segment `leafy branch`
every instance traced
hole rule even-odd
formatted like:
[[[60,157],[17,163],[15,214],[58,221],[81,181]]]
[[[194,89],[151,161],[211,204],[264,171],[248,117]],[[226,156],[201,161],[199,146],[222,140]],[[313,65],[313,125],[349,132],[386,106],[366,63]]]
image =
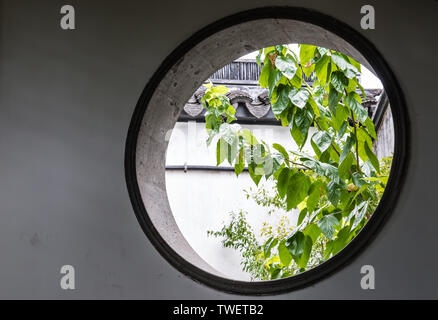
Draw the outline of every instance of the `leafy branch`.
[[[343,249],[358,233],[377,207],[387,180],[381,174],[381,165],[373,150],[372,139],[377,140],[374,125],[362,103],[362,98],[358,92],[365,96],[358,79],[361,72],[361,64],[340,52],[301,43],[299,57],[285,46],[279,45],[261,49],[256,61],[262,66],[259,82],[260,86],[267,89],[272,111],[281,124],[289,129],[292,138],[297,146],[296,150],[288,151],[280,144],[268,145],[258,140],[250,130],[241,128],[235,121],[235,110],[227,97],[228,88],[221,86],[205,85],[207,90],[201,101],[207,110],[205,117],[208,136],[207,145],[217,138],[216,149],[217,166],[226,160],[234,167],[236,175],[241,174],[246,164],[250,176],[257,186],[262,179],[274,181],[277,201],[260,200],[260,203],[275,203],[292,215],[294,209],[299,211],[297,226],[287,237],[274,235],[263,244],[256,245],[254,238],[248,233],[244,233],[249,242],[231,242],[227,243],[245,254],[245,245],[249,253],[246,257],[258,271],[253,275],[265,279],[271,279],[289,276],[306,270],[316,265],[308,261],[324,261]],[[214,235],[230,239],[237,230],[228,228]],[[306,154],[301,151],[309,141],[315,154]],[[312,86],[303,79],[314,78]],[[261,270],[259,261],[263,261]],[[244,220],[242,215],[237,220]]]

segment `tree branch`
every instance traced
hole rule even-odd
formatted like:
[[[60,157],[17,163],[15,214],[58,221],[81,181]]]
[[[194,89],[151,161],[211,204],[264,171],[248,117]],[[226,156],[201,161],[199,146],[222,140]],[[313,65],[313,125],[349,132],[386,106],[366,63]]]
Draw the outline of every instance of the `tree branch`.
[[[284,159],[286,160],[292,164],[296,165],[301,166],[309,170],[312,170],[313,172],[313,169],[303,164],[292,161],[288,159]]]
[[[356,143],[356,152],[357,170],[360,174],[361,172],[361,171],[359,159],[358,145],[357,130],[356,122],[354,118],[354,115],[352,110],[350,110],[352,119],[354,124],[354,132]]]

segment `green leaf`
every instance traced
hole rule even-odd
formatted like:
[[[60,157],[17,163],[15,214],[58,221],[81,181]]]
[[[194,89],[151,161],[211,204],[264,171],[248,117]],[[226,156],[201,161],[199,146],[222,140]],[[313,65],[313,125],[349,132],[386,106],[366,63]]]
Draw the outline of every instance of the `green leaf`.
[[[236,124],[231,124],[225,123],[221,125],[219,130],[219,134],[223,140],[227,142],[230,145],[236,144],[238,139],[237,135],[240,128],[240,125]]]
[[[310,178],[301,172],[297,172],[289,178],[289,182],[287,188],[287,210],[289,210],[296,207],[300,202],[304,200],[308,193],[309,188],[311,183]]]
[[[318,53],[319,51],[320,56],[324,56],[328,51],[329,53],[329,49],[322,47],[317,47]]]
[[[342,72],[338,71],[334,71],[331,75],[331,83],[335,90],[341,94],[345,93],[344,92],[345,87],[349,86],[348,85],[348,80]]]
[[[348,86],[346,88],[347,93],[354,91],[355,91],[358,83],[357,83],[356,79],[352,78],[354,79],[348,79]]]
[[[314,140],[310,139],[310,142],[313,149],[318,158],[320,159],[322,155],[322,153],[317,146],[313,141]]]
[[[280,152],[283,156],[285,159],[289,160],[289,155],[285,148],[279,144],[275,143],[273,144],[273,148]]]
[[[243,155],[244,152],[242,147],[241,150],[240,150],[234,167],[236,175],[239,176],[240,173],[244,170],[245,164],[244,158]]]
[[[373,121],[368,117],[365,121],[364,125],[366,126],[368,132],[372,137],[372,138],[376,140],[377,138],[375,130],[375,127]]]
[[[211,146],[210,145],[217,133],[216,131],[210,129],[206,129],[208,133],[208,137],[206,142],[207,146]]]
[[[339,148],[340,147],[335,144],[337,143],[333,143],[334,148],[330,148],[325,152],[329,152],[330,158],[331,160],[329,160],[325,162],[328,162],[332,160],[334,161],[337,163],[339,163],[339,153],[337,152],[340,152]],[[335,150],[336,147],[336,152]]]
[[[371,149],[372,147],[372,141],[369,134],[368,133],[363,127],[359,127],[357,130],[357,135],[359,143],[360,142],[366,142]]]
[[[353,65],[356,70],[355,71],[355,72],[360,73],[361,71],[361,64],[352,58],[342,53],[341,52],[341,56],[345,57],[343,58],[345,59],[352,65]]]
[[[350,79],[355,77],[358,72],[358,70],[354,65],[350,63],[349,59],[345,56],[338,53],[333,53],[331,57],[332,62],[341,70],[342,70],[346,77]]]
[[[335,207],[337,206],[340,196],[341,193],[339,184],[334,182],[335,181],[330,181],[327,185],[327,193],[328,199],[333,205]]]
[[[274,69],[273,68],[270,72],[268,82],[269,82],[268,87],[268,93],[271,100],[275,100],[273,98],[274,91],[275,93],[276,86],[280,80],[282,76],[282,75],[278,70]]]
[[[273,268],[270,270],[271,278],[272,279],[278,279],[280,278],[282,273],[282,269],[280,268]]]
[[[295,89],[295,88],[288,92],[289,96],[291,102],[299,108],[302,109],[305,107],[310,95],[309,89],[305,88]]]
[[[239,147],[236,139],[235,143],[231,144],[228,144],[227,149],[227,159],[230,165],[233,165],[234,160],[235,160],[238,153]]]
[[[318,131],[313,135],[311,139],[315,144],[317,146],[321,153],[328,149],[330,147],[332,140],[332,138],[328,132],[324,131]]]
[[[205,115],[206,127],[207,129],[211,129],[215,132],[218,132],[219,128],[223,121],[221,116],[217,109],[213,107],[209,107],[206,112]]]
[[[257,140],[254,136],[251,131],[247,129],[244,129],[239,132],[239,135],[243,137],[246,142],[250,145],[255,145],[259,144]]]
[[[348,126],[348,121],[344,121],[339,129],[338,134],[338,139],[341,139],[345,133]]]
[[[302,153],[294,152],[295,153],[300,155],[301,156],[301,160],[305,162],[303,163],[308,166],[317,174],[322,177],[324,176],[331,180],[332,180],[337,183],[339,183],[340,179],[338,169],[332,165],[319,161],[311,156],[306,155]]]
[[[310,127],[313,121],[313,117],[311,113],[306,109],[297,109],[295,114],[294,121],[295,125],[297,126],[301,133],[302,138],[302,142],[299,146],[301,147],[306,142],[309,130]]]
[[[311,238],[313,242],[316,242],[321,233],[321,229],[317,226],[319,225],[313,223],[306,226],[306,227],[303,231],[303,233]]]
[[[305,236],[304,241],[303,251],[301,255],[295,259],[295,256],[294,259],[300,268],[306,268],[307,266],[308,260],[309,260],[313,245],[312,238],[308,236]]]
[[[300,89],[302,86],[302,80],[303,82],[302,75],[302,69],[300,68],[298,68],[296,73],[295,75],[290,82],[295,88]]]
[[[251,149],[252,149],[252,158],[253,160],[257,165],[262,164],[263,164],[263,160],[265,156],[265,146],[262,144],[256,144],[258,145],[254,145]]]
[[[347,210],[346,209],[350,202],[351,196],[352,198],[352,193],[345,189],[343,189],[341,193],[340,200],[340,209],[345,210]]]
[[[360,102],[361,100],[360,96],[355,92],[350,92],[347,97],[346,99],[346,103],[358,118],[360,122],[365,123],[366,120],[368,116],[368,113],[366,109],[362,106]]]
[[[363,177],[361,173],[357,172],[354,172],[352,175],[352,180],[355,186],[356,185],[358,187],[363,187],[361,186],[365,184],[365,181],[363,181]]]
[[[369,148],[372,148],[372,141],[370,137],[366,131],[363,127],[361,127],[357,129],[357,138],[359,142],[358,147],[359,157],[364,161],[362,162],[366,162],[368,158],[368,156],[365,149],[365,144],[367,144]]]
[[[339,160],[341,164],[342,163],[349,153],[351,149],[354,145],[356,140],[354,134],[350,134],[347,138],[346,142],[345,143]]]
[[[282,169],[278,177],[277,182],[277,190],[280,197],[283,198],[285,197],[287,190],[289,179],[290,176],[293,171],[286,167]]]
[[[262,159],[263,169],[263,171],[266,178],[267,180],[274,172],[274,160],[269,153]]]
[[[210,90],[213,86],[213,84],[210,80],[208,83],[204,83],[203,86],[208,90]]]
[[[311,65],[306,67],[306,65],[310,64],[312,61],[311,61],[315,56],[315,54],[316,46],[310,45],[301,44],[300,47],[300,62],[306,76],[306,78],[309,78],[313,71],[316,65],[312,64]]]
[[[324,259],[326,260],[330,258],[333,248],[333,242],[334,241],[330,240],[328,241],[327,241],[324,252]]]
[[[222,138],[218,140],[216,150],[216,156],[217,164],[215,165],[219,166],[227,157],[227,155],[228,143]]]
[[[365,184],[363,185],[362,185],[358,191],[354,193],[354,195],[350,201],[349,204],[350,206],[360,194],[368,188],[368,186],[369,185]]]
[[[364,143],[364,148],[369,160],[378,173],[380,173],[380,166],[379,161],[373,151],[370,150],[367,143]]]
[[[270,253],[272,248],[278,243],[278,239],[273,237],[271,237],[265,242],[264,249],[264,254],[265,258],[266,258],[270,257]]]
[[[321,231],[328,239],[332,239],[333,236],[335,232],[335,230],[334,226],[339,224],[339,222],[335,216],[333,215],[326,215],[321,218],[318,222],[318,226],[321,230]]]
[[[292,259],[292,256],[289,251],[285,244],[286,242],[286,240],[282,240],[279,245],[278,247],[278,251],[280,260],[286,267],[289,266],[290,263]]]
[[[306,237],[302,232],[298,231],[286,240],[285,244],[290,254],[294,257],[300,257],[304,250],[305,238]]]
[[[339,176],[340,174],[341,178],[345,178],[347,175],[348,171],[351,167],[355,159],[353,154],[351,153],[353,152],[349,152],[347,156],[340,164],[338,168]]]
[[[284,158],[283,156],[279,154],[274,153],[270,155],[273,159],[273,170],[272,175],[276,174],[279,170],[279,168],[283,166]]]
[[[306,216],[308,211],[307,212],[307,208],[305,208],[301,210],[297,221],[297,225],[299,226],[302,222]]]
[[[300,149],[305,143],[304,136],[303,136],[301,131],[298,126],[294,124],[291,128],[290,131],[292,137]]]
[[[335,116],[336,116],[337,107],[341,96],[336,90],[330,90],[328,97],[328,106],[334,117]]]
[[[308,103],[311,107],[315,115],[320,116],[320,111],[318,106],[313,97],[314,96],[310,96],[308,100]]]
[[[295,61],[288,57],[278,56],[275,60],[275,65],[281,73],[285,76],[290,80],[294,77],[297,71],[297,67]]]
[[[317,206],[319,202],[322,192],[322,182],[318,181],[315,181],[311,186],[308,193],[309,195],[307,199],[307,209],[309,213],[313,212]]]
[[[292,105],[288,108],[283,111],[280,115],[281,125],[284,127],[286,127],[290,125],[293,121],[294,114],[296,107]]]
[[[263,54],[264,52],[265,56],[268,56],[268,54],[274,51],[276,51],[276,47],[274,46],[269,46],[271,47],[267,47],[263,49]]]
[[[267,88],[269,85],[269,81],[271,70],[270,65],[272,64],[268,63],[264,63],[263,67],[262,67],[260,76],[259,77],[259,81],[260,87],[265,88]]]
[[[214,97],[219,97],[217,96],[225,95],[229,90],[228,88],[222,85],[217,85],[219,86],[216,86],[211,89],[210,88],[210,93],[212,93]]]
[[[325,55],[316,63],[315,68],[315,73],[319,81],[323,87],[325,87],[327,80],[327,75],[330,59],[331,58],[326,55]]]
[[[346,226],[339,231],[336,238],[333,242],[333,252],[332,250],[333,255],[337,254],[340,251],[348,244],[348,241],[351,233],[350,232],[350,227],[348,226]]]
[[[324,175],[329,179],[336,183],[339,183],[340,179],[338,169],[332,165],[325,163],[321,163],[321,166],[324,172]]]
[[[360,223],[363,219],[367,211],[368,207],[368,201],[365,201],[355,206],[348,219],[349,220],[351,220],[354,216],[354,221],[352,225],[351,230],[354,230]]]
[[[264,173],[262,165],[258,165],[254,163],[250,163],[249,165],[248,163],[248,171],[251,178],[254,182],[257,186],[258,185]]]
[[[347,120],[349,115],[349,109],[345,106],[344,105],[339,103],[336,108],[336,114],[334,118],[332,118],[332,125],[335,130],[339,132],[341,131],[341,127],[345,124],[344,133],[347,127],[348,123],[349,122],[345,120]],[[342,137],[343,133],[338,133],[338,136]],[[334,92],[338,94],[335,90],[331,90],[330,93]]]
[[[291,91],[290,88],[284,85],[279,85],[277,91],[277,99],[273,105],[272,106],[272,110],[275,116],[279,116],[290,104],[289,93]]]

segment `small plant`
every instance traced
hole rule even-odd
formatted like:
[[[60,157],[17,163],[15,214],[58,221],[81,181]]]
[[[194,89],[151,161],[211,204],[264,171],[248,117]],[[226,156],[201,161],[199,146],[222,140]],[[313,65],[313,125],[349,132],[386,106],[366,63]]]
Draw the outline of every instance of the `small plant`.
[[[251,227],[247,222],[246,217],[247,213],[241,210],[236,214],[231,212],[231,220],[228,224],[224,225],[220,231],[207,231],[207,236],[222,237],[222,245],[227,248],[232,248],[240,252],[242,259],[241,263],[243,271],[248,272],[254,279],[264,279],[267,275],[263,265],[263,261],[257,258],[261,255],[261,248],[256,239]]]

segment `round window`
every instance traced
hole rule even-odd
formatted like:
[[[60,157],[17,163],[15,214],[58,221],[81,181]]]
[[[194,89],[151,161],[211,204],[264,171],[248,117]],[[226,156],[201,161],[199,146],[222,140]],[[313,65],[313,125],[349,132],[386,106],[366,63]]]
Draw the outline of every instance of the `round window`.
[[[381,56],[369,42],[347,26],[324,15],[298,8],[264,8],[245,12],[221,20],[200,31],[175,50],[165,61],[145,88],[134,113],[127,140],[125,165],[128,188],[137,218],[146,234],[160,253],[179,270],[195,280],[223,291],[244,294],[273,294],[295,289],[312,283],[345,265],[371,238],[382,224],[396,198],[405,172],[408,135],[403,96],[392,73]]]

